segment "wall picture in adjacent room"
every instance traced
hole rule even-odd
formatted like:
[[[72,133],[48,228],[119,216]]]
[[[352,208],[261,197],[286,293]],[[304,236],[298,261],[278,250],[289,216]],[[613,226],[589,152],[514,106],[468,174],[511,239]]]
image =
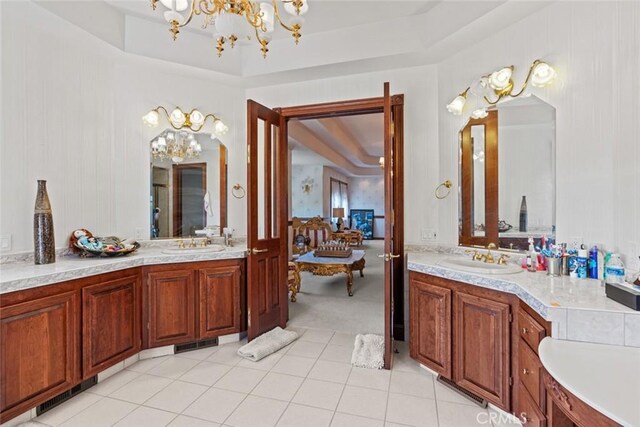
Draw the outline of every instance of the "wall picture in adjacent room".
[[[349,218],[350,220],[350,227],[352,230],[356,229],[362,231],[365,240],[373,240],[374,218],[374,209],[351,209]]]

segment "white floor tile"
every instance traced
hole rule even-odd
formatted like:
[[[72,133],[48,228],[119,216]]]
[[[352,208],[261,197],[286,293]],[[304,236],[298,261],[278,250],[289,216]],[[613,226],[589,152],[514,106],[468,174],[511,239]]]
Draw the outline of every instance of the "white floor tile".
[[[290,401],[298,390],[303,381],[303,378],[289,375],[281,374],[273,372],[269,372],[259,384],[255,387],[251,393],[253,395],[275,399],[279,400]]]
[[[356,334],[343,332],[335,332],[330,341],[329,342],[330,345],[333,345],[349,347],[353,349],[355,344],[355,340]]]
[[[334,412],[329,410],[294,404],[293,403],[289,405],[277,424],[278,427],[298,427],[302,426],[307,427],[327,427],[330,425]]]
[[[347,385],[340,400],[337,411],[339,412],[384,420],[385,416],[385,411],[388,393],[384,391],[352,386]]]
[[[306,377],[315,363],[315,359],[306,358],[295,356],[290,356],[285,354],[276,364],[271,371],[274,372],[288,374],[297,376]]]
[[[391,371],[388,370],[353,367],[347,382],[348,385],[370,388],[386,391],[389,391],[389,384],[391,375]]]
[[[76,396],[59,406],[36,418],[35,421],[45,424],[49,426],[56,427],[85,409],[96,402],[101,399],[101,396],[85,392]]]
[[[473,401],[459,393],[453,390],[449,387],[440,383],[436,380],[434,380],[435,395],[437,400],[439,401],[462,404],[472,406],[478,406]]]
[[[219,389],[211,388],[186,409],[182,414],[189,416],[219,423],[223,423],[235,409],[244,399],[246,394]]]
[[[220,424],[191,417],[183,415],[179,415],[168,425],[171,427],[220,427]]]
[[[134,403],[141,404],[164,388],[172,382],[170,379],[151,375],[143,374],[123,386],[110,394],[110,397]]]
[[[320,329],[308,328],[305,332],[300,338],[300,340],[326,344],[328,343],[334,334],[334,330],[324,329]]]
[[[242,346],[236,343],[231,344],[226,344],[222,346],[206,360],[212,362],[233,366],[239,363],[243,359],[237,354],[237,350]]]
[[[237,427],[274,427],[285,410],[287,406],[286,402],[254,396],[248,396],[236,409],[225,422],[225,425]]]
[[[211,356],[215,352],[221,347],[215,346],[214,347],[210,347],[194,350],[188,351],[181,353],[176,354],[175,356],[185,358],[197,360],[204,360]]]
[[[119,427],[160,427],[168,425],[176,416],[176,414],[151,408],[141,406],[125,417],[114,426]]]
[[[335,410],[340,399],[344,386],[340,384],[316,380],[310,379],[306,379],[303,383],[291,402],[331,410]]]
[[[138,361],[126,368],[126,369],[137,372],[141,373],[145,373],[149,370],[167,360],[171,356],[163,356],[141,360]]]
[[[324,360],[318,360],[309,373],[308,378],[316,379],[344,384],[346,383],[353,366],[349,364]]]
[[[362,417],[354,415],[336,412],[331,423],[331,427],[383,427],[384,422],[381,420],[377,420],[369,418]]]
[[[180,377],[179,380],[208,386],[211,386],[226,374],[232,367],[228,365],[221,364],[204,361],[195,366]]]
[[[138,407],[131,403],[105,397],[65,422],[61,426],[68,427],[110,427],[116,423]]]
[[[282,356],[282,354],[275,353],[268,356],[256,362],[246,359],[241,360],[236,366],[241,367],[263,370],[268,371],[279,361]]]
[[[139,372],[131,371],[126,369],[122,371],[113,375],[105,380],[90,388],[88,391],[95,394],[106,396],[110,394],[127,383],[141,375]]]
[[[390,422],[414,426],[429,426],[438,427],[438,419],[435,400],[418,398],[414,396],[391,393],[389,395],[386,420]]]
[[[416,373],[397,371],[391,371],[390,392],[406,394],[424,398],[435,399],[433,379],[433,376],[426,372],[420,372]]]
[[[186,409],[191,404],[206,391],[208,390],[208,387],[201,385],[185,382],[175,381],[156,394],[144,403],[143,405],[176,413],[180,413]]]
[[[263,379],[266,374],[266,372],[253,369],[234,367],[218,381],[214,385],[214,387],[227,390],[245,393],[250,393],[257,384]]]
[[[170,356],[167,360],[147,371],[147,374],[159,376],[167,378],[176,379],[191,369],[199,363],[199,360],[188,359],[174,356]]]
[[[309,358],[317,359],[325,348],[326,345],[327,344],[300,340],[292,344],[292,345],[286,354],[292,356],[308,357]]]
[[[487,410],[475,405],[476,406],[463,405],[445,402],[438,402],[437,406],[439,422],[440,427],[479,426],[485,426],[489,425],[489,415]]]
[[[321,360],[326,360],[338,362],[343,363],[351,363],[351,358],[353,351],[353,347],[348,347],[332,345],[327,345],[320,357]]]

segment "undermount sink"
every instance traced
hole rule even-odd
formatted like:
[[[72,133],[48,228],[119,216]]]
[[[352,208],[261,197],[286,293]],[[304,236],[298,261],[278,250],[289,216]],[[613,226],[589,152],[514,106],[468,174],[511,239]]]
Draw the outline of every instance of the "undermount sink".
[[[458,270],[475,273],[493,275],[518,273],[523,270],[518,265],[510,264],[504,264],[502,265],[494,263],[487,263],[479,261],[475,261],[464,258],[448,258],[437,263],[437,264],[443,267]]]
[[[166,249],[161,252],[167,254],[204,254],[212,252],[217,252],[224,251],[225,247],[221,245],[214,244],[202,247],[172,248]]]

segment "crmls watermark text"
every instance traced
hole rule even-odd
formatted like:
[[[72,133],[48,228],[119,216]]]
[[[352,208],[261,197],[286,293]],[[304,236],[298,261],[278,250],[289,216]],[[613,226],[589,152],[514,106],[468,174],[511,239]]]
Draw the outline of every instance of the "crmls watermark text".
[[[515,425],[516,420],[516,416],[506,413],[500,413],[491,411],[489,412],[481,412],[477,414],[476,419],[479,424],[484,425],[496,425],[494,424],[503,425]],[[520,422],[524,423],[525,418],[525,414],[523,412],[519,418]]]

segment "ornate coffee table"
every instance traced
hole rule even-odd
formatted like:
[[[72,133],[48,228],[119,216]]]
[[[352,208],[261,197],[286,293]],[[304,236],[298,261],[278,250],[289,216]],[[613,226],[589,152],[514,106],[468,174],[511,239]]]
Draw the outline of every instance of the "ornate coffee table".
[[[321,257],[315,257],[312,251],[300,256],[294,260],[298,267],[299,271],[305,271],[310,272],[314,275],[323,276],[332,276],[341,273],[347,274],[347,290],[349,296],[353,296],[352,288],[353,284],[353,271],[359,271],[361,277],[364,277],[363,271],[365,266],[365,251],[361,250],[353,250],[351,256],[347,258]],[[295,295],[299,289],[292,290],[292,301],[296,299]]]

